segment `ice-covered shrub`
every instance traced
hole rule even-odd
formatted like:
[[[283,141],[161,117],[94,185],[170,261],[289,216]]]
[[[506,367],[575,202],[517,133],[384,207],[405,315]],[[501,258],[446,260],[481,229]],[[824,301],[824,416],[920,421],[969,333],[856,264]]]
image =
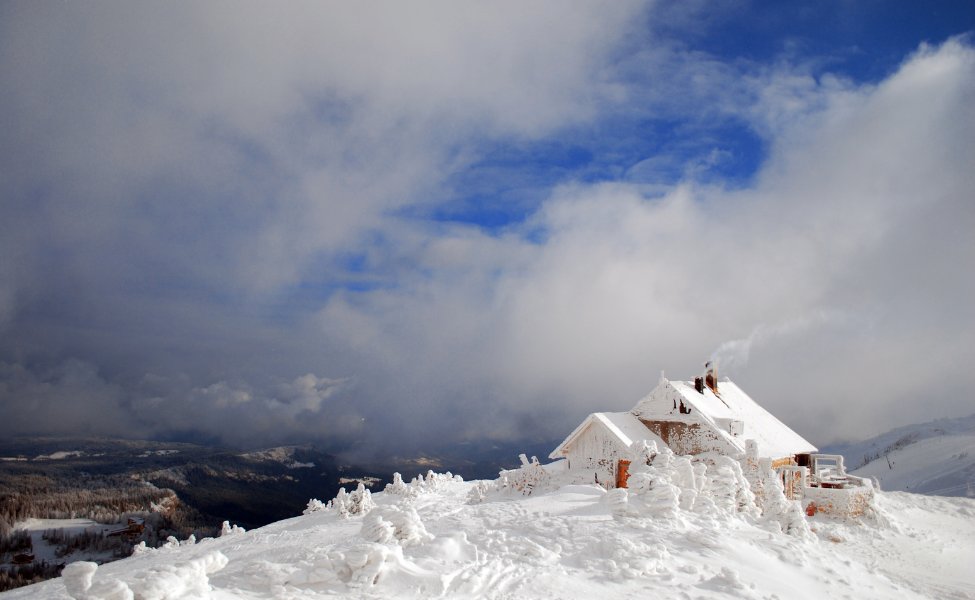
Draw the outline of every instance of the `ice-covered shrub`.
[[[412,507],[390,506],[371,511],[363,521],[360,535],[367,540],[378,543],[397,543],[403,546],[416,545],[433,539],[434,536],[428,533],[417,512]]]
[[[537,490],[544,489],[549,489],[551,477],[547,470],[541,465],[535,456],[532,461],[525,460],[523,455],[522,466],[516,469],[502,471],[497,482],[498,490],[513,491],[526,495],[530,495]]]
[[[325,505],[324,510],[333,510],[343,517],[348,517],[365,515],[375,507],[375,504],[371,497],[370,491],[365,488],[364,484],[359,483],[357,489],[350,493],[347,493],[344,487],[340,489],[336,497]],[[310,501],[304,513],[315,512],[320,509]]]
[[[693,468],[688,458],[676,456],[670,449],[666,447],[647,458],[649,448],[641,448],[638,456],[646,457],[644,461],[631,463],[628,485],[629,491],[627,499],[632,510],[644,516],[667,518],[675,518],[682,507],[682,494],[684,498],[684,505],[692,504],[697,494]]]
[[[799,501],[786,498],[783,485],[778,475],[771,467],[771,462],[766,459],[758,462],[749,475],[754,491],[755,502],[761,514],[761,524],[771,531],[780,532],[802,538],[811,538],[812,534]]]
[[[757,516],[753,494],[739,462],[724,455],[677,456],[667,447],[657,449],[655,445],[640,442],[641,446],[632,448],[633,459],[630,468],[625,508],[621,498],[614,514],[633,514],[661,518],[676,518],[682,511],[699,513],[721,518]]]
[[[396,495],[406,499],[413,499],[421,494],[438,491],[444,488],[447,484],[463,482],[463,477],[448,472],[443,474],[428,470],[426,475],[418,475],[412,479],[410,483],[405,483],[399,473],[394,473],[393,482],[385,487],[384,491],[390,494]]]
[[[707,510],[721,516],[728,517],[737,515],[742,516],[757,517],[759,513],[751,487],[743,472],[740,462],[728,456],[722,455],[714,455],[703,458],[706,468],[703,488],[701,492],[708,506],[699,506],[698,511]],[[714,505],[713,512],[709,506]]]
[[[132,551],[132,555],[136,555],[145,554],[153,550],[147,545],[145,541],[140,541],[138,544],[134,545]]]
[[[421,493],[428,492],[438,491],[444,488],[446,484],[453,482],[463,482],[463,478],[459,476],[454,476],[451,472],[442,473],[436,473],[429,469],[427,473],[424,477],[417,476],[410,484]]]
[[[488,493],[497,489],[497,482],[480,480],[474,483],[467,495],[467,504],[478,504],[484,502],[487,497]]]
[[[229,521],[223,521],[220,533],[220,537],[242,534],[246,532],[245,529],[236,525],[232,525]]]
[[[305,515],[326,510],[329,506],[317,499],[313,498],[308,501],[307,507],[303,510],[303,514]]]
[[[387,494],[400,496],[406,498],[412,498],[419,494],[419,490],[411,485],[404,482],[400,473],[396,472],[393,476],[393,482],[386,485],[384,490]]]

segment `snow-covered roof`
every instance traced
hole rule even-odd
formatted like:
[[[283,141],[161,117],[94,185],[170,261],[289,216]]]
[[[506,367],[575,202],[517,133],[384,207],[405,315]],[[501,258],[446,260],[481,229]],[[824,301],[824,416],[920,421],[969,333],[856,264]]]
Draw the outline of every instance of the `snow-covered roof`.
[[[561,457],[565,448],[572,444],[592,423],[599,423],[615,437],[623,448],[627,448],[637,441],[653,441],[662,446],[666,445],[652,432],[631,412],[607,413],[592,413],[550,454],[549,458],[556,459]]]
[[[725,378],[717,384],[719,396],[705,385],[702,393],[696,390],[693,382],[662,380],[656,388],[633,408],[632,413],[645,420],[686,420],[688,416],[708,422],[729,442],[741,451],[745,451],[745,440],[752,439],[757,441],[760,456],[779,457],[816,452],[817,448],[779,420],[753,400],[733,382]],[[674,406],[682,401],[690,411],[690,415],[681,414]]]

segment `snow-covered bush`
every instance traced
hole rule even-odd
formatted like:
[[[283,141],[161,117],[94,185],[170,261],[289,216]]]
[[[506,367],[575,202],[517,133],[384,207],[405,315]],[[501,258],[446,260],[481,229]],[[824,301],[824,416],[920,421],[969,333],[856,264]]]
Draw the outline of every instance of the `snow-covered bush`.
[[[328,507],[328,505],[315,498],[309,500],[307,505],[302,514],[305,515],[326,510]]]
[[[747,457],[744,462],[746,477],[753,492],[754,502],[760,514],[760,524],[771,531],[784,533],[802,538],[811,538],[812,534],[799,501],[786,498],[783,485],[779,475],[772,469],[770,460]]]
[[[472,486],[467,496],[467,504],[478,504],[484,502],[489,492],[497,490],[496,482],[490,481],[479,480]]]
[[[615,516],[635,515],[674,519],[683,511],[705,514],[718,518],[747,517],[753,518],[759,516],[750,486],[738,460],[722,455],[677,456],[667,446],[659,449],[653,444],[638,442],[631,451],[633,457],[626,496],[608,498]]]
[[[458,475],[456,476],[449,472],[443,474],[428,470],[427,474],[423,477],[417,476],[411,483],[411,487],[415,488],[421,493],[438,491],[442,489],[449,483],[457,482],[458,483],[463,482],[463,478]]]
[[[396,472],[393,476],[393,482],[386,485],[384,490],[387,494],[400,496],[406,498],[414,498],[419,494],[419,490],[411,485],[404,482],[400,473]]]
[[[407,500],[412,500],[421,494],[439,491],[450,483],[461,483],[464,479],[459,475],[454,475],[449,472],[442,474],[429,470],[425,476],[418,475],[412,479],[410,483],[405,483],[399,473],[394,473],[393,482],[385,487],[384,491],[389,494],[396,495]]]
[[[148,546],[145,541],[140,541],[139,543],[133,546],[132,551],[132,555],[136,555],[145,554],[149,552],[153,549]]]
[[[417,512],[411,507],[390,506],[371,511],[365,518],[360,531],[360,536],[375,543],[397,543],[403,546],[416,545],[433,539],[434,536],[428,533]]]
[[[220,537],[242,534],[246,532],[245,529],[236,525],[232,525],[229,521],[223,521],[220,533]]]
[[[681,508],[688,509],[692,507],[698,493],[698,484],[694,469],[689,458],[676,456],[670,449],[665,447],[654,454],[652,447],[642,447],[636,454],[647,459],[631,463],[628,489],[627,503],[631,510],[643,516],[666,518],[676,518]]]
[[[525,495],[530,495],[537,490],[547,489],[551,487],[551,477],[547,470],[541,465],[535,456],[529,462],[522,454],[522,466],[516,469],[502,471],[497,482],[498,489],[504,491],[515,491]]]
[[[722,517],[743,516],[756,518],[759,514],[751,487],[743,472],[740,462],[730,457],[722,455],[712,455],[701,459],[706,466],[704,485],[699,494],[697,510],[701,512],[706,511]]]
[[[350,493],[347,493],[344,487],[340,489],[336,497],[326,505],[326,509],[335,511],[340,515],[344,517],[360,516],[366,514],[375,508],[375,504],[371,497],[370,491],[365,488],[364,484],[359,483],[357,489]]]

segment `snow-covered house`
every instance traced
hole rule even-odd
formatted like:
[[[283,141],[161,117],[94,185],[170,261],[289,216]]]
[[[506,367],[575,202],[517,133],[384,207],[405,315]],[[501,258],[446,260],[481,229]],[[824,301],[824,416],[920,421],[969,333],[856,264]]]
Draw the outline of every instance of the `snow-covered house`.
[[[566,458],[567,469],[579,472],[591,471],[593,482],[619,487],[626,487],[626,481],[634,443],[641,441],[652,441],[665,444],[631,412],[619,412],[617,413],[591,413],[550,455],[551,459]]]
[[[666,446],[676,454],[693,456],[717,454],[739,458],[757,468],[761,464],[778,472],[788,495],[793,498],[809,495],[821,511],[852,512],[857,510],[839,508],[849,502],[830,490],[860,488],[869,489],[869,483],[845,473],[841,457],[816,454],[817,448],[754,401],[739,387],[726,378],[719,381],[715,368],[709,362],[706,374],[691,381],[671,381],[662,376],[657,386],[628,412],[590,414],[550,455],[550,459],[565,459],[565,469],[578,474],[581,479],[590,479],[607,487],[625,487],[631,462],[637,455],[634,444],[638,442],[654,442],[658,448]]]

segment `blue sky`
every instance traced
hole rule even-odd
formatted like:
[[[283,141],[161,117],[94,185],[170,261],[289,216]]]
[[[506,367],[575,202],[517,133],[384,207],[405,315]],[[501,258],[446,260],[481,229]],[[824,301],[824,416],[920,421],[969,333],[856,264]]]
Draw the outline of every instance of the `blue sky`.
[[[517,5],[479,3],[295,3],[284,9],[248,3],[166,4],[9,2],[0,7],[0,412],[16,433],[90,434],[218,440],[235,446],[307,441],[377,449],[474,439],[558,438],[590,411],[626,409],[654,385],[661,370],[687,380],[711,357],[760,402],[816,443],[865,437],[897,425],[970,412],[975,319],[972,280],[958,275],[973,263],[975,120],[975,10],[970,3],[539,2]]]

